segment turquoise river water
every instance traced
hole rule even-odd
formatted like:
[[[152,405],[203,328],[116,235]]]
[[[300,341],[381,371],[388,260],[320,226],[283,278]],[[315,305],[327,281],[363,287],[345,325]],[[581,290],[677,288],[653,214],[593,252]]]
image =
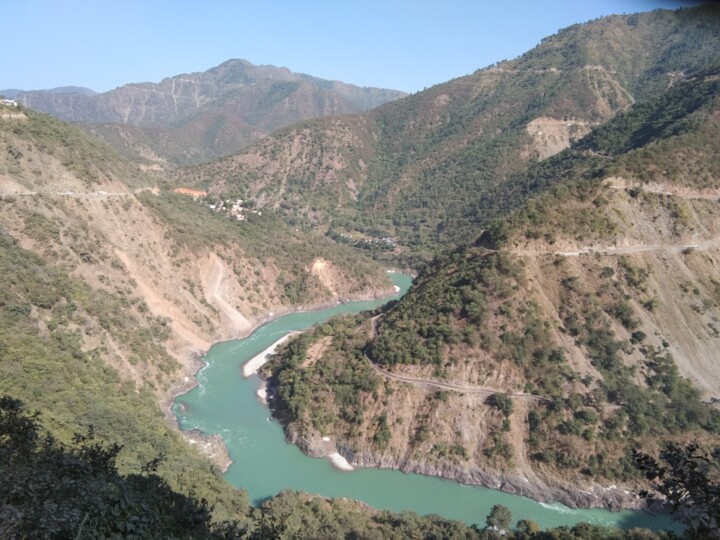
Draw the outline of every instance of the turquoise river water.
[[[544,528],[585,522],[622,527],[676,528],[668,517],[633,511],[611,512],[599,509],[587,510],[570,509],[560,504],[542,504],[527,498],[485,488],[463,485],[453,481],[392,470],[367,468],[345,473],[335,469],[327,459],[308,458],[296,446],[286,443],[281,426],[272,419],[269,409],[258,400],[256,393],[261,381],[255,376],[245,380],[241,372],[242,364],[264,350],[287,333],[308,328],[338,314],[356,313],[374,308],[391,299],[347,303],[320,311],[291,314],[270,322],[259,328],[248,338],[220,343],[213,346],[204,358],[208,365],[196,374],[200,385],[176,399],[174,410],[182,429],[197,429],[207,434],[219,434],[225,442],[233,462],[226,474],[226,479],[234,485],[246,490],[255,505],[287,488],[332,497],[344,497],[361,500],[377,508],[397,511],[410,510],[422,514],[438,514],[446,518],[482,524],[493,505],[502,504],[510,508],[514,520],[526,518],[535,520]],[[411,277],[394,272],[390,277],[401,290],[398,297],[410,287]]]

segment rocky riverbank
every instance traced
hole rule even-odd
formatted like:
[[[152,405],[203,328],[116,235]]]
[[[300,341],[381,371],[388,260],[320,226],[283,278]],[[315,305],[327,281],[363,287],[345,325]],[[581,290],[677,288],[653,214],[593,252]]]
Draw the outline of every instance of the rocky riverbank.
[[[646,504],[634,494],[632,490],[614,485],[606,486],[595,484],[582,488],[566,483],[559,479],[544,477],[527,478],[518,473],[487,471],[460,465],[455,466],[444,463],[430,463],[378,453],[370,450],[358,451],[341,440],[337,441],[315,434],[309,435],[298,432],[294,425],[284,422],[280,413],[279,420],[284,427],[287,441],[297,446],[309,457],[324,458],[335,452],[343,456],[352,467],[371,467],[392,469],[453,480],[463,484],[481,486],[527,497],[542,503],[560,503],[571,508],[603,508],[615,511],[626,509],[647,509]],[[272,403],[272,391],[269,395]]]
[[[206,366],[203,356],[206,352],[202,352],[195,349],[186,349],[181,353],[174,354],[178,357],[182,357],[184,367],[182,376],[165,394],[162,404],[162,409],[166,418],[173,426],[177,428],[187,443],[194,446],[225,474],[232,462],[226,447],[221,437],[217,435],[209,436],[197,430],[183,431],[179,426],[175,415],[172,409],[176,397],[184,394],[191,390],[199,384],[196,377],[197,373]],[[234,339],[242,339],[250,335],[261,326],[288,314],[317,311],[329,308],[339,304],[354,301],[367,301],[391,296],[397,292],[393,286],[387,288],[345,297],[339,297],[326,302],[292,308],[288,307],[274,312],[270,312],[251,321],[251,326],[238,334]],[[288,336],[279,341],[284,341]]]

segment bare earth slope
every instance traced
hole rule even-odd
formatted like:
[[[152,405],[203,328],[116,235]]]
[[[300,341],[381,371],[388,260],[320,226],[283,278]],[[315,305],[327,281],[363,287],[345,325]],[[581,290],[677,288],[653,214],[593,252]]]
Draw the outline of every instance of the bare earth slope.
[[[77,329],[84,350],[102,349],[101,358],[139,388],[152,389],[165,407],[174,393],[193,384],[199,356],[215,342],[245,335],[269,312],[280,313],[293,307],[333,303],[349,298],[365,298],[392,292],[392,287],[383,270],[322,238],[313,239],[292,231],[268,215],[241,223],[209,211],[201,202],[158,190],[141,172],[77,130],[34,111],[12,109],[14,114],[0,117],[0,228],[23,247],[62,269],[114,303],[111,322],[89,312],[87,326]],[[146,344],[129,338],[127,332],[148,332]],[[320,279],[313,274],[320,264],[324,272]],[[94,159],[92,152],[105,156],[105,161]],[[64,139],[67,146],[51,146]]]

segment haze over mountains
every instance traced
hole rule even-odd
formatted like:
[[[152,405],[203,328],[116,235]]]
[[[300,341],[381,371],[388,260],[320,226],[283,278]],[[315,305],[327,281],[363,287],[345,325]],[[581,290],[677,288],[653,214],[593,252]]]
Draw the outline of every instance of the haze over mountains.
[[[152,162],[163,164],[167,161],[184,164],[202,161],[234,152],[276,129],[304,119],[328,115],[339,115],[366,110],[406,95],[399,91],[359,87],[337,81],[329,81],[272,66],[256,66],[245,60],[231,60],[201,73],[184,74],[165,79],[159,83],[130,84],[99,94],[83,89],[68,88],[21,92],[14,97],[24,105],[66,121],[98,125],[98,133],[122,148],[131,156],[141,156]]]
[[[71,86],[64,86],[50,89],[46,89],[38,91],[29,91],[32,92],[38,92],[52,94],[61,94],[65,93],[70,94],[78,94],[91,96],[98,93],[93,90],[85,87]],[[3,90],[0,90],[0,95],[3,95],[7,98],[14,99],[20,95],[28,93],[26,90],[14,89],[7,89]]]
[[[355,464],[417,471],[581,506],[631,507],[640,504],[632,491],[648,485],[631,460],[634,447],[655,452],[663,441],[716,443],[720,427],[720,368],[716,356],[720,323],[720,10],[703,7],[605,18],[563,30],[524,55],[403,98],[394,91],[362,89],[235,60],[203,73],[169,78],[158,84],[129,85],[105,94],[25,93],[17,99],[83,124],[83,130],[21,106],[0,108],[0,264],[9,280],[1,295],[0,393],[11,392],[46,414],[48,428],[64,441],[90,421],[103,441],[130,441],[123,465],[137,468],[157,447],[169,455],[159,472],[175,489],[209,498],[220,518],[241,518],[255,533],[272,521],[292,531],[310,515],[334,515],[288,494],[250,516],[244,497],[229,489],[165,421],[172,393],[192,379],[196,364],[188,354],[245,331],[272,311],[379,293],[388,287],[382,264],[420,273],[410,293],[381,312],[335,320],[288,343],[265,368],[276,414],[290,439],[312,455],[327,451],[329,433],[336,450]],[[209,192],[202,202],[171,192],[179,185]],[[331,533],[300,531],[320,538],[353,528],[349,520]],[[482,537],[477,529],[464,528],[466,538]]]

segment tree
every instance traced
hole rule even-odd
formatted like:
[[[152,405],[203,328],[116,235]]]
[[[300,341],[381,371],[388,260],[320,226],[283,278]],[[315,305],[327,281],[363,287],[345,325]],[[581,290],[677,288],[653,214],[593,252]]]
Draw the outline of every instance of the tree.
[[[532,520],[527,519],[523,519],[517,522],[516,527],[518,531],[526,535],[531,535],[541,531],[541,527],[538,523]]]
[[[659,456],[663,464],[651,456],[634,450],[633,455],[636,466],[643,471],[648,479],[653,482],[653,489],[640,491],[639,495],[649,501],[659,501],[676,514],[679,520],[690,528],[700,538],[720,538],[720,446],[714,448],[709,452],[701,449],[696,442],[683,446],[669,443]],[[657,497],[656,492],[663,496]]]
[[[94,441],[91,428],[88,435],[75,437],[72,445],[64,445],[42,430],[38,415],[27,415],[20,401],[6,396],[0,398],[0,524],[0,537],[5,538],[178,538],[211,538],[238,537],[245,532],[234,523],[225,523],[211,531],[211,512],[206,502],[173,491],[154,471],[161,458],[151,460],[139,474],[120,475],[116,467],[116,459],[121,449],[118,445],[103,445]]]
[[[512,517],[510,510],[505,505],[494,505],[491,510],[486,519],[486,524],[487,526],[501,531],[509,529],[511,523]]]
[[[489,404],[490,404],[498,409],[507,417],[511,416],[513,409],[513,401],[511,397],[505,394],[492,394],[488,399]]]

